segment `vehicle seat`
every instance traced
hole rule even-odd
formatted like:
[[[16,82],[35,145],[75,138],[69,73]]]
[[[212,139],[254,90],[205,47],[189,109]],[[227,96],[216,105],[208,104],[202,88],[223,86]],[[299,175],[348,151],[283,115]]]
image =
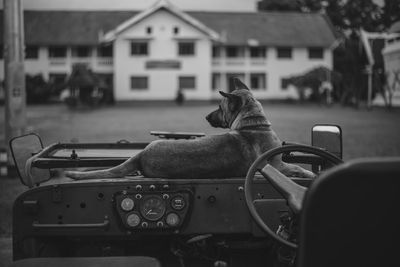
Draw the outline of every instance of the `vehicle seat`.
[[[66,258],[32,258],[20,260],[13,262],[12,267],[55,267],[53,266],[62,267],[72,267],[70,266],[79,267],[127,267],[125,266],[134,267],[162,267],[158,260],[150,257],[136,256],[131,257],[88,257]]]
[[[384,266],[400,266],[400,218],[399,214],[400,208],[400,158],[389,158],[387,159],[369,159],[352,161],[336,167],[322,174],[310,187],[305,197],[301,216],[298,257],[297,267],[309,267]]]

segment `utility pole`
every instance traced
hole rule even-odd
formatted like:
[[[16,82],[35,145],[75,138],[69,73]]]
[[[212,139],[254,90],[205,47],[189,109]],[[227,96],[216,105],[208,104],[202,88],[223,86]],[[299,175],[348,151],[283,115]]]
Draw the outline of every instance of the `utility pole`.
[[[24,34],[23,11],[21,0],[3,0],[4,36],[4,59],[5,81],[5,145],[7,148],[7,155],[8,166],[14,166],[10,151],[8,147],[8,143],[11,138],[22,134],[25,132],[26,122],[26,94],[25,85],[24,62]]]

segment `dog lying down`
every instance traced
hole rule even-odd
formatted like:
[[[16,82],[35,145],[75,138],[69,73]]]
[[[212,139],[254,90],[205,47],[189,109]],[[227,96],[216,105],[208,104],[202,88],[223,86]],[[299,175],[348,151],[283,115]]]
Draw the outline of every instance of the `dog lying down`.
[[[123,177],[135,171],[140,171],[145,177],[160,178],[186,178],[190,179],[211,178],[244,177],[252,163],[263,153],[273,148],[281,146],[282,142],[273,130],[263,111],[261,104],[255,99],[248,87],[238,79],[234,78],[235,89],[232,93],[219,92],[223,97],[217,110],[210,113],[206,118],[213,127],[230,128],[230,131],[224,134],[208,136],[192,140],[157,140],[152,142],[141,152],[119,165],[108,169],[84,172],[70,171],[65,172],[66,176],[75,179],[94,179]],[[314,173],[295,165],[283,162],[280,155],[272,159],[270,164],[286,176],[310,178],[315,177]]]

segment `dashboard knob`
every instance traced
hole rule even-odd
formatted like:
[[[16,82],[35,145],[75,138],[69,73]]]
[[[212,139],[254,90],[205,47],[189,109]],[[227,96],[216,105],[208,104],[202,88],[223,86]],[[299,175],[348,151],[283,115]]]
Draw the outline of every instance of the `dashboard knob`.
[[[163,227],[164,225],[164,223],[162,221],[158,221],[157,223],[157,227]]]
[[[142,195],[140,194],[136,194],[135,197],[137,199],[141,199],[142,197]]]
[[[162,197],[164,199],[169,199],[169,195],[167,194],[163,194]]]
[[[148,227],[148,223],[146,222],[142,222],[141,226],[144,228],[147,228]]]
[[[162,189],[163,188],[165,190],[169,190],[169,186],[170,185],[167,184],[163,185]]]
[[[142,186],[140,185],[136,185],[135,189],[138,191],[141,191],[142,190]]]
[[[150,191],[151,190],[155,190],[156,188],[156,186],[152,184],[152,185],[149,186]]]

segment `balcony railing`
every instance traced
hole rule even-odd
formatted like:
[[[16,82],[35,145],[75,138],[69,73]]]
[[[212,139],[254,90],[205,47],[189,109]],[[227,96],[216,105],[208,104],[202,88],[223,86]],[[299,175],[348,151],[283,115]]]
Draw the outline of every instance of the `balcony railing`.
[[[65,66],[67,63],[67,59],[65,58],[49,58],[49,65],[56,66]]]
[[[225,59],[226,65],[245,65],[246,59],[247,58],[227,58]]]
[[[245,65],[254,66],[263,66],[267,64],[267,59],[265,58],[252,58],[242,57],[240,58],[213,58],[212,61],[212,65],[215,66],[241,66]]]
[[[90,66],[92,61],[92,59],[90,58],[76,58],[74,57],[69,60],[71,60],[71,64],[85,64]]]
[[[97,65],[100,66],[112,66],[113,64],[113,58],[97,58]]]

